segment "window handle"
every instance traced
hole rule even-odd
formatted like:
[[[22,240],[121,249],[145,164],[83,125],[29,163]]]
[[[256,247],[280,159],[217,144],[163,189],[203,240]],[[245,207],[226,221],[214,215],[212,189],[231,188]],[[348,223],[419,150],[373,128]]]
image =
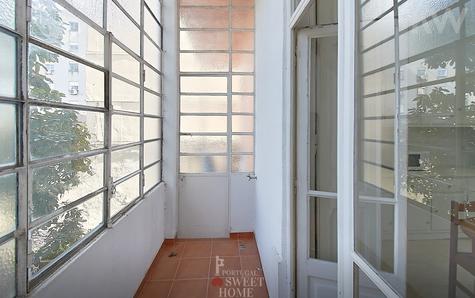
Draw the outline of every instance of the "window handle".
[[[257,180],[257,176],[254,174],[249,174],[246,176],[250,182],[252,180]]]

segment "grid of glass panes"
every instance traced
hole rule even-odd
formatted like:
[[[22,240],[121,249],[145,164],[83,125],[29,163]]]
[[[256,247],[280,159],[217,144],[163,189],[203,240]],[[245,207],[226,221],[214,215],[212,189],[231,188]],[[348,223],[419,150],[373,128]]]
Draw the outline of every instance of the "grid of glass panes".
[[[181,88],[180,101],[180,173],[204,173],[253,172],[254,168],[254,0],[202,0],[198,1],[180,0],[180,84]]]
[[[110,0],[75,1],[31,0],[31,21],[15,18],[15,0],[0,1],[0,50],[2,54],[0,65],[0,136],[3,140],[0,149],[0,291],[5,298],[25,294],[112,222],[116,220],[161,181],[162,116],[161,109],[161,53],[162,49],[161,2],[157,0],[136,1]],[[26,66],[20,69],[18,62],[22,58]],[[23,0],[16,7],[27,9]],[[27,50],[23,59],[19,47]]]

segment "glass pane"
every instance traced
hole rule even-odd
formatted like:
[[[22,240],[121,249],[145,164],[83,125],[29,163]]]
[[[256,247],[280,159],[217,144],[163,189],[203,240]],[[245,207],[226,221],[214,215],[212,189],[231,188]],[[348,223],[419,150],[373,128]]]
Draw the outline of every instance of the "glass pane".
[[[6,166],[10,166],[16,164],[17,160],[17,121],[16,106],[8,104],[0,104],[0,138],[2,141],[0,144],[0,167]]]
[[[86,23],[52,0],[32,0],[32,6],[31,10],[32,20],[30,26],[30,34],[35,37],[49,44],[63,49],[78,56],[100,65],[104,64],[104,36]]]
[[[140,184],[140,175],[137,175],[123,182],[116,186],[116,190],[110,202],[111,214],[112,218],[114,216],[123,209],[129,205],[129,204],[140,196],[139,190]]]
[[[0,96],[14,98],[17,96],[17,67],[16,63],[17,59],[16,50],[16,39],[12,36],[0,32],[0,53],[2,57],[0,61]],[[0,17],[3,12],[3,9],[0,13]]]
[[[233,135],[232,138],[232,149],[233,153],[250,153],[254,152],[254,136],[250,135]]]
[[[137,23],[140,23],[140,13],[141,5],[140,1],[120,0],[118,0],[119,4],[128,12]]]
[[[160,20],[161,14],[161,1],[159,0],[145,0],[145,2],[148,6],[154,15]]]
[[[69,250],[74,245],[85,238],[93,231],[100,227],[103,222],[103,195],[101,194],[56,217],[45,224],[31,231],[31,242],[33,255],[32,258],[32,272],[35,277],[42,269],[62,254]]]
[[[227,77],[181,77],[181,92],[186,93],[227,93]]]
[[[133,112],[140,113],[140,88],[136,87],[118,79],[112,77],[112,99],[113,109],[116,110],[128,111]]]
[[[254,49],[254,32],[232,32],[232,50],[236,51],[239,50],[244,50],[253,51]]]
[[[252,133],[254,129],[254,116],[236,116],[235,114],[232,118],[233,123],[232,124],[232,131],[233,133],[242,132],[250,132]]]
[[[232,158],[232,171],[235,172],[253,172],[254,170],[254,156],[252,155],[233,155]]]
[[[180,70],[183,72],[225,72],[229,71],[229,54],[211,53],[180,53]]]
[[[16,255],[15,240],[13,239],[0,246],[0,293],[2,293],[2,297],[11,298],[16,297]]]
[[[152,142],[146,143],[144,145],[144,165],[147,166],[160,160],[161,158],[161,141],[154,141],[156,142]]]
[[[104,107],[104,73],[95,69],[86,66],[75,61],[56,54],[32,44],[29,44],[29,69],[28,73],[29,81],[29,97],[35,99],[45,101],[60,102],[78,105],[84,105],[98,107]]]
[[[149,89],[156,92],[160,93],[161,91],[161,76],[156,72],[150,68],[144,65],[145,75],[145,79],[144,86]]]
[[[227,129],[227,116],[181,116],[181,133],[191,133],[193,132],[198,133],[226,133]]]
[[[217,28],[221,28],[226,29],[229,23],[228,8],[213,8],[181,7],[180,10],[180,28],[212,29]]]
[[[0,0],[0,7],[1,5],[2,9],[0,12],[0,25],[2,25],[8,27],[12,29],[15,29],[15,0]]]
[[[61,162],[41,168],[32,169],[32,203],[30,216],[30,220],[33,221],[41,217],[48,215],[65,206],[87,195],[104,187],[104,155],[97,155],[91,157]]]
[[[210,153],[217,154],[221,153],[225,154],[227,151],[227,136],[180,136],[180,152],[183,153],[193,154],[202,153]]]
[[[121,145],[130,143],[139,142],[140,140],[140,117],[130,116],[116,115],[112,115],[112,145]]]
[[[98,24],[99,26],[103,26],[103,0],[65,0],[72,5],[82,12],[92,20]]]
[[[235,54],[232,54],[232,71],[235,72],[254,72],[254,54],[233,53]]]
[[[9,174],[11,175],[1,176],[0,179],[0,237],[4,236],[9,233],[13,232],[16,228],[17,218],[17,174]]]
[[[152,189],[152,187],[158,184],[161,180],[161,163],[159,163],[145,170],[144,171],[145,180],[144,187],[144,193],[147,192]]]
[[[384,298],[386,297],[378,288],[367,276],[363,271],[358,268],[356,264],[355,265],[354,264],[356,271],[355,278],[355,285],[356,285],[355,289],[358,289],[358,296],[356,297],[365,298]]]
[[[161,114],[161,97],[160,97],[146,91],[144,93],[144,113],[147,115],[151,115],[160,116]]]
[[[182,113],[227,113],[227,96],[181,96],[181,104],[180,108]]]
[[[233,84],[232,91],[235,92],[245,92],[250,93],[254,92],[254,78],[253,76],[249,76],[233,75],[232,78],[232,86]]]
[[[253,9],[239,8],[233,8],[232,13],[232,28],[237,29],[235,28],[244,29],[253,29],[254,27],[254,11]]]
[[[193,50],[197,51],[208,50],[227,50],[229,46],[228,38],[229,33],[225,31],[210,31],[212,32],[204,31],[180,31],[180,50]]]
[[[140,168],[140,146],[135,146],[137,147],[133,147],[121,150],[113,151],[111,156],[112,162],[111,167],[112,177],[114,181],[124,177],[127,175],[139,170]]]
[[[114,73],[122,76],[136,83],[140,83],[140,66],[138,61],[125,51],[116,44],[112,44],[112,69]]]
[[[147,37],[145,38],[144,39],[144,59],[154,67],[159,70],[161,70],[161,53],[160,51],[155,44],[152,43],[148,37]]]
[[[253,113],[254,111],[254,97],[252,96],[247,96],[233,95],[232,98],[232,105],[233,103],[232,112],[235,113]]]
[[[311,197],[309,200],[309,214],[310,218],[309,231],[310,232],[309,239],[309,254],[310,258],[318,259],[333,262],[337,262],[337,199],[332,199]]]
[[[319,25],[334,24],[338,23],[338,1],[328,0],[317,0],[316,2],[317,20],[317,24]],[[243,1],[245,0],[240,0]]]
[[[157,118],[150,118],[146,117],[145,119],[144,117],[144,139],[147,140],[156,139],[161,138],[162,133],[161,129],[161,119]]]
[[[216,173],[220,172],[222,173],[226,172],[227,168],[227,156],[180,156],[180,173]]]
[[[112,32],[116,38],[133,51],[138,55],[140,55],[140,32],[138,27],[114,4],[112,0],[108,0],[108,30]],[[128,30],[124,30],[125,27]]]
[[[96,149],[104,148],[104,113],[81,111],[67,109],[40,107],[31,106],[30,109],[30,133],[29,137],[30,151],[30,155],[33,159],[37,159],[68,154],[88,151]]]
[[[152,15],[148,9],[144,9],[144,29],[147,34],[157,45],[161,47],[162,45],[162,35],[161,28],[158,23],[157,21]]]

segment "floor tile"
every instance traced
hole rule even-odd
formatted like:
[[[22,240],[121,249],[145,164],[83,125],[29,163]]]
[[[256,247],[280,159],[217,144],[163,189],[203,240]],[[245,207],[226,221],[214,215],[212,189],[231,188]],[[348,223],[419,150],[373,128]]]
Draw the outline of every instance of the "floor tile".
[[[207,291],[208,279],[203,279],[201,280],[180,280],[174,282],[170,293],[169,298],[202,298],[207,297]]]
[[[183,243],[177,243],[173,244],[163,245],[159,252],[159,257],[170,257],[170,255],[174,255],[174,257],[179,258],[183,257],[184,250],[185,244]]]
[[[150,269],[149,274],[150,281],[151,280],[171,280],[175,278],[175,274],[176,274],[179,262],[179,260],[177,259],[173,259],[161,258],[156,262],[154,263]]]
[[[249,240],[239,240],[239,243],[240,255],[258,255],[258,250],[255,241]]]
[[[184,252],[183,256],[188,258],[191,257],[210,257],[211,255],[212,242],[210,241],[191,241],[185,243]]]
[[[219,261],[216,257],[212,257],[211,260],[210,273],[210,277],[213,277],[217,275],[217,268],[219,271],[219,276],[235,276],[240,275],[241,265],[241,261],[240,257],[224,257],[220,258],[223,262],[223,266],[216,267],[217,261],[219,266]]]
[[[193,258],[191,259],[182,259],[179,265],[176,277],[176,279],[186,279],[203,278],[207,278],[209,274],[210,262],[210,258]]]
[[[141,292],[137,297],[138,298],[167,298],[172,285],[172,281],[151,281],[145,283],[143,288]]]
[[[238,241],[234,240],[223,240],[219,241],[213,241],[212,246],[212,256],[239,256],[239,250]]]
[[[252,256],[241,256],[241,262],[242,270],[245,271],[249,271],[249,273],[255,276],[263,276],[263,272],[259,257],[260,256],[254,255]]]

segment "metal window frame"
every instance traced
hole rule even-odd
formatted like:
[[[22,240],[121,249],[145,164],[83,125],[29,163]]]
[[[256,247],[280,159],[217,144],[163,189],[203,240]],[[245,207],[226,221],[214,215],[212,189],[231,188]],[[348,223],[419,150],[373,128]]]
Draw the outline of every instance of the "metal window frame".
[[[163,27],[153,11],[152,12],[144,0],[140,0],[140,24],[134,21],[117,0],[111,0],[140,31],[140,56],[114,38],[107,30],[107,1],[103,1],[103,22],[102,27],[87,17],[83,12],[64,0],[52,0],[104,37],[104,66],[98,65],[73,53],[42,41],[29,35],[29,27],[31,19],[32,0],[25,1],[15,0],[15,29],[0,25],[0,32],[14,37],[16,41],[16,54],[18,63],[16,65],[16,98],[0,97],[0,102],[16,106],[17,139],[16,150],[17,164],[0,167],[0,176],[15,174],[17,178],[17,223],[16,230],[0,237],[0,245],[15,239],[16,255],[16,297],[26,297],[31,290],[40,284],[99,235],[109,228],[134,206],[142,201],[152,190],[163,182],[163,136],[163,112],[162,106],[163,98],[161,93],[145,87],[145,66],[157,73],[161,90],[163,73],[145,60],[143,38],[150,38],[144,28],[144,9],[147,8],[160,27],[162,45],[157,45],[151,38],[151,42],[157,47],[162,61]],[[104,107],[97,107],[67,103],[59,103],[36,100],[28,97],[28,49],[30,43],[100,72],[104,72]],[[31,160],[29,150],[29,107],[59,108],[100,113],[104,115],[104,146],[99,149]],[[29,207],[32,203],[32,171],[37,168],[53,165],[57,163],[101,155],[104,159],[104,181],[103,186],[45,216],[29,221]],[[33,275],[30,268],[32,249],[30,240],[30,232],[54,218],[101,194],[104,198],[102,224],[75,243],[67,250]],[[111,121],[114,114],[140,117],[140,138],[138,142],[112,147],[111,128]],[[112,77],[140,88],[140,112],[118,111],[113,109],[111,92],[112,86]],[[138,145],[140,149],[140,169],[113,182],[111,178],[111,155],[113,151],[130,148]],[[112,43],[115,43],[140,63],[140,79],[138,84],[112,73]],[[110,201],[115,186],[139,175],[139,196],[117,214],[114,218],[110,218]],[[162,134],[160,138],[144,140],[144,117],[159,119]],[[144,144],[149,142],[159,142],[161,153],[159,159],[145,166],[143,156]],[[160,111],[158,115],[149,115],[144,113],[144,91],[157,96],[160,103]],[[153,184],[150,189],[144,191],[144,170],[159,166],[159,181]],[[161,0],[157,4],[163,5]]]

